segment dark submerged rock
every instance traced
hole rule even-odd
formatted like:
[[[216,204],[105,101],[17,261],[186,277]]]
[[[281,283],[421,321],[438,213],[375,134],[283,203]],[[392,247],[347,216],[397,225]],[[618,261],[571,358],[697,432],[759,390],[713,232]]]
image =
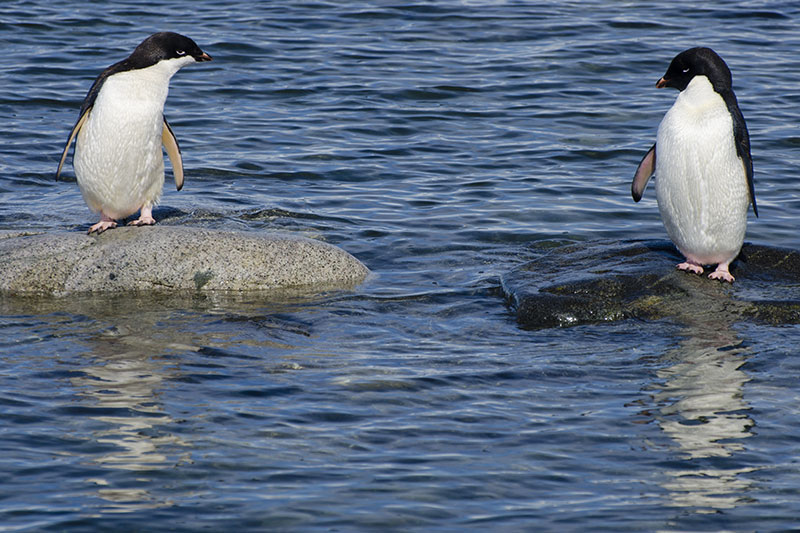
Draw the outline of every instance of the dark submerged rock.
[[[547,241],[536,244],[532,251],[539,257],[516,268],[502,277],[503,290],[523,327],[541,328],[630,319],[668,319],[690,324],[698,314],[710,315],[716,313],[734,321],[747,319],[776,324],[800,323],[800,252],[746,243],[730,270],[737,280],[732,284],[707,279],[708,271],[702,276],[679,271],[674,266],[683,260],[669,241],[648,241],[557,243]]]

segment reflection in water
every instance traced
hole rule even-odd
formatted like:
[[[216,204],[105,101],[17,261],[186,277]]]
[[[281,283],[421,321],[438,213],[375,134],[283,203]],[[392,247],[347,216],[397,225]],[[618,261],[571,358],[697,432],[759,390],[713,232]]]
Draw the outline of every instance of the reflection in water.
[[[170,369],[164,360],[153,357],[146,343],[142,346],[131,346],[131,336],[118,334],[116,330],[92,337],[92,349],[89,354],[91,365],[83,368],[83,374],[71,379],[78,392],[99,414],[90,418],[103,423],[105,429],[94,431],[93,440],[109,451],[95,457],[93,461],[104,468],[143,472],[169,468],[177,461],[163,450],[189,445],[175,437],[158,428],[173,421],[160,404],[157,393]],[[111,479],[94,478],[89,481],[98,486],[97,495],[110,504],[104,510],[108,512],[128,512],[171,505],[170,501],[157,501],[145,489],[134,487],[113,487]],[[147,485],[150,480],[138,477],[137,482]]]
[[[719,458],[730,458],[745,449],[743,440],[753,435],[750,430],[754,423],[747,413],[749,407],[743,396],[743,386],[750,378],[742,370],[748,350],[730,327],[733,319],[720,313],[708,312],[705,320],[694,317],[691,325],[681,333],[686,336],[677,348],[665,354],[664,360],[675,363],[658,371],[658,376],[664,380],[654,398],[660,407],[658,421],[661,428],[678,446],[685,467],[665,472],[670,478],[662,484],[670,493],[670,505],[695,508],[700,513],[736,507],[744,500],[752,485],[750,481],[742,478],[741,474],[751,472],[754,468],[731,468],[735,461],[720,462]]]
[[[119,416],[102,415],[91,418],[109,424],[110,430],[95,433],[96,442],[103,444],[113,444],[121,448],[96,459],[97,464],[127,470],[146,470],[162,467],[168,459],[157,450],[165,443],[180,444],[178,440],[170,437],[153,437],[153,428],[173,421],[156,402],[155,390],[164,378],[156,364],[152,364],[152,359],[143,358],[133,359],[131,354],[120,354],[115,359],[105,361],[104,365],[84,368],[85,376],[73,379],[73,384],[80,389],[83,396],[92,399],[93,407],[101,412],[124,411]]]
[[[185,299],[121,295],[70,299],[73,310],[59,301],[58,313],[81,318],[77,326],[70,320],[68,328],[81,328],[80,342],[86,345],[85,366],[70,378],[92,423],[93,431],[84,437],[97,444],[98,452],[90,457],[93,463],[107,470],[108,474],[87,479],[96,495],[107,503],[102,512],[123,513],[174,505],[170,499],[150,492],[160,487],[147,475],[189,463],[192,444],[169,432],[175,422],[164,405],[163,396],[183,373],[182,367],[191,356],[207,348],[223,350],[253,346],[260,352],[268,348],[281,351],[296,349],[296,340],[310,336],[308,324],[281,318],[296,303],[306,302],[305,298],[283,301],[254,297],[213,295],[200,298],[188,295]],[[51,312],[49,301],[31,301],[29,307],[40,315]],[[257,325],[242,339],[242,321]],[[191,363],[195,371],[203,364],[201,355]],[[135,472],[135,477],[115,475],[120,471]],[[68,329],[58,334],[70,335]],[[214,363],[215,373],[220,371]]]

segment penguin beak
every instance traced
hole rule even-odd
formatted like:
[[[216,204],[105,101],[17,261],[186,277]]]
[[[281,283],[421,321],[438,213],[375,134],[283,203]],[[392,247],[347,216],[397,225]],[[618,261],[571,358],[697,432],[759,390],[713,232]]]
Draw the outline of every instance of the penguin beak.
[[[202,55],[195,57],[196,61],[200,62],[207,61],[211,61],[212,57],[206,53],[204,52],[203,51]]]
[[[668,80],[665,78],[663,77],[659,79],[656,84],[656,88],[663,88],[667,86]]]

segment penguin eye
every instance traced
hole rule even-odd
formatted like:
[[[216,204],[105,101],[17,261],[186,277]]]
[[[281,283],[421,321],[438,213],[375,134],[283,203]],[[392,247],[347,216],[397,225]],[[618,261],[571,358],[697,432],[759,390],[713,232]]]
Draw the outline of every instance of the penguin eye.
[[[178,56],[182,56],[186,54],[185,50],[177,50],[176,53]]]
[[[689,69],[688,67],[684,69],[681,71],[685,74],[689,72],[690,71],[690,67]]]

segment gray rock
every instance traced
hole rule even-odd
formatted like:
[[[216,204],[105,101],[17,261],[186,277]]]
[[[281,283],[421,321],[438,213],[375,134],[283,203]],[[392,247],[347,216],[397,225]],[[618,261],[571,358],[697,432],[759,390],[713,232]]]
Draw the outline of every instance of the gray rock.
[[[291,235],[238,232],[161,225],[141,228],[121,227],[96,236],[65,232],[34,234],[7,231],[0,234],[0,292],[7,294],[45,294],[60,296],[81,293],[137,291],[171,292],[176,291],[258,291],[304,287],[349,289],[362,282],[370,272],[364,265],[348,253],[327,243]]]
[[[729,284],[676,270],[675,265],[682,260],[672,244],[666,241],[636,242],[540,243],[532,250],[538,257],[502,276],[503,291],[514,310],[521,325],[530,328],[565,326],[636,318],[649,319],[667,319],[686,324],[694,322],[696,315],[717,316],[727,323],[745,319],[775,324],[800,323],[800,252],[745,243],[739,257],[732,265],[731,272],[736,278],[735,283]]]

